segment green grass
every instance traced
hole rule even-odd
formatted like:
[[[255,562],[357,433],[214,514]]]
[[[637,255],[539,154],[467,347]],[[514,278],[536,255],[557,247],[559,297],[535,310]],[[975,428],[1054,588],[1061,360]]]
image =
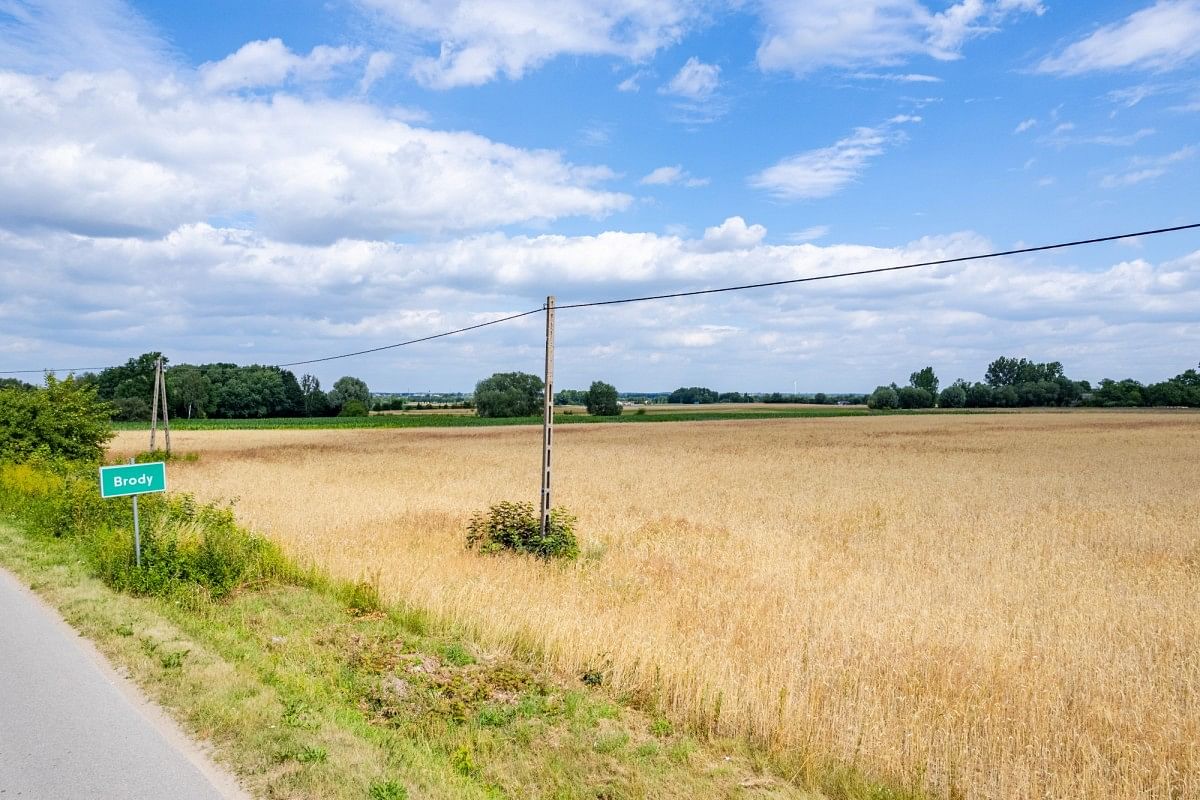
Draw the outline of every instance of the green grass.
[[[479,427],[541,424],[541,417],[482,418],[463,414],[389,414],[366,417],[271,418],[259,419],[175,419],[171,424],[174,430],[309,429],[470,427]],[[555,414],[555,424],[642,423],[651,423],[720,420],[773,419],[820,417],[861,416],[868,413],[865,409],[831,407],[777,410],[713,411],[696,410],[656,412],[644,414],[628,411],[617,417],[595,417],[582,413]],[[118,430],[141,430],[148,427],[148,422],[118,422],[113,425]]]

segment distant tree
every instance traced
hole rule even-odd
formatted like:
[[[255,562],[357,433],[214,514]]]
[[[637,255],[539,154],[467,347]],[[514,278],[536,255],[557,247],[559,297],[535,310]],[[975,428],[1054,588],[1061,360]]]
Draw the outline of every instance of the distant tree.
[[[931,408],[934,404],[934,395],[925,389],[907,386],[897,389],[896,391],[900,408],[909,409]]]
[[[995,404],[995,389],[988,384],[976,382],[965,389],[966,395],[966,407],[981,408],[993,407]]]
[[[18,389],[31,391],[35,389],[35,386],[14,378],[0,378],[0,390],[7,389]]]
[[[332,389],[327,396],[330,406],[340,409],[352,400],[356,400],[369,409],[371,397],[367,384],[361,380],[351,376],[344,376],[336,381]]]
[[[880,386],[867,398],[867,404],[869,408],[882,410],[895,409],[899,407],[899,397],[896,390],[887,386]]]
[[[926,390],[932,398],[938,395],[939,380],[930,365],[910,375],[910,386],[914,388]]]
[[[819,392],[814,395],[813,400],[814,403],[824,405],[830,402],[828,397],[824,392]]]
[[[369,409],[359,399],[351,399],[341,406],[338,417],[365,417],[370,415]]]
[[[1095,393],[1094,401],[1100,405],[1110,407],[1133,407],[1145,405],[1146,401],[1142,384],[1132,379],[1126,379],[1119,381],[1104,379]]]
[[[620,414],[621,410],[618,400],[618,392],[613,385],[600,381],[594,381],[586,394],[586,405],[589,414],[595,416],[616,416]]]
[[[586,405],[587,401],[587,390],[567,389],[556,393],[554,400],[557,405]]]
[[[100,400],[111,401],[120,398],[142,398],[148,403],[145,418],[149,419],[149,402],[153,393],[155,366],[155,362],[162,354],[156,351],[152,351],[130,359],[123,365],[103,370],[96,375],[97,395]],[[164,364],[168,361],[164,356]]]
[[[189,420],[194,416],[205,416],[205,407],[209,403],[213,388],[211,380],[199,369],[190,365],[182,365],[171,368],[166,374],[169,398],[175,408],[183,410]]]
[[[717,392],[705,387],[681,387],[668,395],[668,402],[675,404],[708,404],[717,402],[719,396]]]
[[[310,374],[306,374],[301,377],[299,384],[301,390],[302,408],[303,415],[307,417],[317,417],[326,415],[329,404],[325,394],[321,389],[319,378]]]
[[[938,403],[939,407],[948,408],[961,408],[966,406],[967,396],[966,390],[961,383],[957,382],[942,391],[938,398]]]
[[[543,381],[535,375],[520,372],[497,373],[479,382],[475,387],[474,400],[478,417],[524,417],[537,415],[541,409],[543,400]]]

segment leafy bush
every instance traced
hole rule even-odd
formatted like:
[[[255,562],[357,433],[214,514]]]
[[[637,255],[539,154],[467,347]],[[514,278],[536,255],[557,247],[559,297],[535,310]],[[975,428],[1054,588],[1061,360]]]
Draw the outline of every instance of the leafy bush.
[[[579,545],[573,529],[577,519],[562,508],[551,509],[550,524],[545,536],[541,532],[540,520],[530,502],[501,502],[471,517],[468,527],[467,546],[486,554],[494,554],[505,550],[532,555],[543,559],[560,558],[573,559],[579,556]]]
[[[870,409],[894,409],[899,407],[900,403],[898,394],[896,390],[890,387],[880,386],[871,394],[866,403]]]
[[[364,417],[369,416],[369,411],[366,405],[357,399],[351,399],[344,404],[339,412],[338,416],[343,417]]]
[[[537,415],[542,410],[543,398],[543,381],[535,375],[521,372],[497,373],[479,382],[475,387],[474,400],[478,417],[517,417]]]
[[[600,381],[594,381],[586,394],[586,406],[589,414],[596,416],[618,416],[622,412],[618,400],[618,392],[613,385]]]
[[[13,388],[0,389],[0,460],[25,461],[34,457],[75,461],[99,461],[103,454],[105,444],[113,435],[111,427],[111,409],[97,399],[95,387],[77,382],[72,376],[60,381],[48,374],[45,387],[32,390]]]

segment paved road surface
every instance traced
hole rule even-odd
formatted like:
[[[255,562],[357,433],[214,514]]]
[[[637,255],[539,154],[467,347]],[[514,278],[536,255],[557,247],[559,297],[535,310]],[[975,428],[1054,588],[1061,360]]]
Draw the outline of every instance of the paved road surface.
[[[227,800],[244,797],[230,777],[209,765],[201,752],[174,727],[160,710],[149,706],[126,680],[117,675],[96,651],[9,573],[0,568],[0,800]]]

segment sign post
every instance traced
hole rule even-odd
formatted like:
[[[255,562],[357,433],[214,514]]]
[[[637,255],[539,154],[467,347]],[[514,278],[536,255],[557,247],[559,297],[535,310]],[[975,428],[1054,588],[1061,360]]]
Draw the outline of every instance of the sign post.
[[[135,559],[136,566],[140,568],[141,564],[140,530],[138,500],[140,494],[165,492],[167,488],[165,462],[157,462],[138,464],[132,458],[128,465],[105,466],[100,468],[100,486],[102,498],[110,498],[132,496],[134,529]]]

